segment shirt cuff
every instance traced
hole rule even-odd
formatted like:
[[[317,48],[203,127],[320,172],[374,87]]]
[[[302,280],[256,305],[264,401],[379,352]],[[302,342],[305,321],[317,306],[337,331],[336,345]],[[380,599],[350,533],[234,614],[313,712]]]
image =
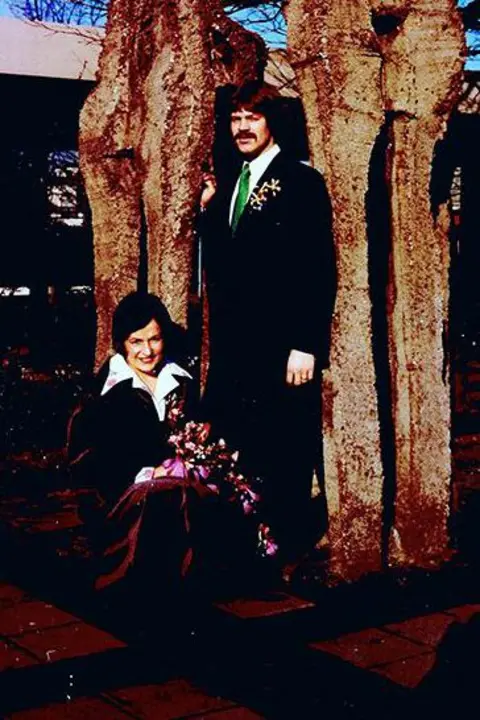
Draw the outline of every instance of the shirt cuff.
[[[135,477],[134,483],[137,484],[143,482],[150,481],[153,479],[155,468],[153,467],[144,467],[139,471]]]

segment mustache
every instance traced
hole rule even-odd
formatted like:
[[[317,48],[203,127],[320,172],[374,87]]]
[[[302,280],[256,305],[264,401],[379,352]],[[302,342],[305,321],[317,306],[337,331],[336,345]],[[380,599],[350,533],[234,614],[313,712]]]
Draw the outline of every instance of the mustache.
[[[252,139],[256,140],[256,135],[253,133],[243,132],[239,132],[234,136],[234,140],[245,139]]]

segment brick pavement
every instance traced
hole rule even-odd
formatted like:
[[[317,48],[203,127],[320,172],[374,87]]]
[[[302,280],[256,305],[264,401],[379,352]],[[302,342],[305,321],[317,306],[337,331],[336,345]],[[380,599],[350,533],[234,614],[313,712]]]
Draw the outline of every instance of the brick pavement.
[[[231,647],[231,657],[210,655],[208,673],[200,664],[186,662],[184,676],[174,667],[152,682],[151,658],[147,673],[135,667],[137,656],[124,641],[65,610],[31,596],[17,586],[3,582],[0,586],[0,686],[18,688],[17,696],[11,692],[6,706],[0,705],[4,720],[56,720],[136,718],[140,720],[179,720],[183,718],[207,718],[213,720],[258,720],[269,717],[289,717],[298,700],[299,717],[309,717],[315,707],[335,709],[335,717],[375,717],[375,702],[390,708],[413,693],[435,669],[438,651],[452,627],[467,624],[480,615],[480,604],[468,604],[446,608],[328,638],[316,637],[319,631],[313,613],[306,637],[298,636],[296,644],[286,639],[282,650],[282,637],[276,637],[276,648],[258,666],[259,670],[241,672],[240,645]],[[248,636],[248,628],[261,620],[268,625],[274,616],[292,619],[312,610],[313,603],[286,592],[258,598],[241,598],[218,604],[218,610],[240,626],[240,635]],[[322,682],[312,683],[308,675],[316,667]],[[152,655],[159,663],[163,648],[155,647]],[[119,673],[117,660],[121,655],[124,669]],[[96,681],[85,680],[89,668]],[[252,658],[259,651],[251,645]],[[342,716],[340,706],[349,710]],[[337,688],[329,688],[330,678]]]
[[[454,623],[461,622],[465,623],[480,612],[480,605],[465,605],[460,607],[447,608],[444,612],[418,616],[395,623],[391,623],[377,628],[369,628],[356,633],[348,633],[331,640],[314,642],[309,645],[312,649],[334,655],[355,666],[384,676],[398,685],[408,688],[415,688],[425,679],[434,666],[436,659],[436,650],[440,645],[448,630]]]
[[[405,698],[415,697],[425,687],[435,694],[452,677],[448,667],[458,664],[458,657],[468,655],[459,665],[461,674],[466,674],[469,659],[463,634],[438,676],[439,662],[453,632],[463,628],[469,632],[476,617],[480,619],[480,605],[445,602],[431,611],[424,605],[397,611],[395,617],[381,618],[381,600],[372,591],[370,619],[351,620],[359,612],[354,600],[335,607],[335,600],[323,606],[323,595],[294,597],[289,593],[225,601],[217,605],[218,613],[229,620],[205,639],[179,671],[178,664],[165,662],[168,652],[157,635],[145,639],[151,646],[143,665],[126,638],[75,612],[30,595],[18,586],[0,582],[0,712],[6,720],[37,720],[135,718],[211,718],[215,720],[253,720],[264,717],[320,717],[391,720],[396,704],[403,710]],[[0,521],[30,540],[26,555],[42,543],[59,556],[68,556],[82,526],[77,513],[79,501],[89,502],[86,490],[70,494],[59,491],[51,473],[61,461],[53,452],[47,458],[43,446],[55,448],[63,441],[64,422],[57,419],[53,434],[38,416],[27,417],[22,409],[35,407],[35,390],[48,385],[49,377],[30,376],[27,395],[20,395],[16,386],[11,399],[22,412],[16,433],[11,436],[12,448],[34,447],[43,451],[23,458],[14,468],[16,493],[23,486],[37,498],[3,497],[0,512]],[[476,536],[480,473],[480,420],[473,381],[478,384],[478,367],[470,366],[464,406],[457,408],[454,464],[453,505],[460,511],[457,532],[467,545]],[[53,416],[63,417],[71,401],[52,383]],[[81,558],[84,548],[77,543],[74,550]],[[43,394],[37,404],[47,403]]]
[[[126,643],[53,605],[33,598],[16,586],[4,582],[0,586],[0,680],[13,680],[12,673],[19,674],[25,669],[37,669],[57,663],[64,666],[62,672],[44,678],[58,687],[52,687],[51,695],[63,695],[63,702],[42,703],[37,707],[28,707],[29,682],[34,683],[33,675],[24,675],[24,681],[16,684],[24,690],[13,702],[19,709],[7,710],[3,720],[68,720],[96,718],[103,720],[125,718],[173,720],[177,718],[202,718],[207,715],[213,720],[261,720],[261,715],[226,698],[209,695],[184,678],[176,677],[161,683],[135,684],[131,686],[109,687],[113,677],[105,671],[106,688],[89,696],[76,696],[76,681],[79,665],[69,665],[68,661],[83,659],[91,663],[94,656],[105,655],[121,650],[128,652]],[[104,668],[110,659],[105,656]]]

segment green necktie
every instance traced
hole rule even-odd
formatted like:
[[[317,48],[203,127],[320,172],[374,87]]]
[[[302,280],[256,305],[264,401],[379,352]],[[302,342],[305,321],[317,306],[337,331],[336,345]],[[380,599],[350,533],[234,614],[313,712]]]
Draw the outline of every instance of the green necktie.
[[[232,233],[235,233],[239,221],[248,199],[250,175],[250,168],[248,163],[244,163],[240,176],[238,190],[233,213],[232,222]]]

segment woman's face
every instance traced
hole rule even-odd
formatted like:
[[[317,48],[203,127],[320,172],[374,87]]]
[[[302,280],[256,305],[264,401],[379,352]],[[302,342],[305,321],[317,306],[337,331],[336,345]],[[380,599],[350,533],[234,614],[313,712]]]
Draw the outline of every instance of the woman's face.
[[[157,366],[162,362],[164,355],[164,341],[161,329],[157,321],[152,319],[146,326],[130,334],[124,343],[125,351],[125,358],[128,364],[134,371],[149,375],[155,375]]]

